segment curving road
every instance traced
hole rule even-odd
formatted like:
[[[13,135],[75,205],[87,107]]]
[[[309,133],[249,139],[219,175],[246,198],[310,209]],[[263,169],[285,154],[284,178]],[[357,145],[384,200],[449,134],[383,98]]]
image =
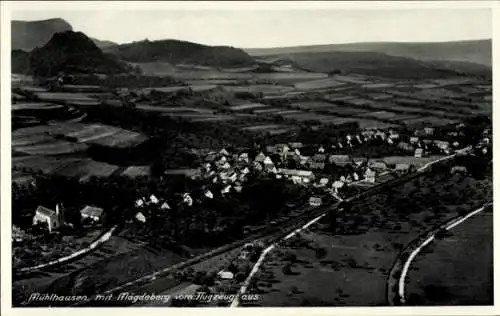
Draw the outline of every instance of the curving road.
[[[494,203],[490,202],[485,204],[481,207],[472,211],[465,215],[453,219],[414,240],[400,255],[396,261],[390,273],[388,283],[388,303],[391,305],[404,305],[406,302],[406,294],[405,292],[406,280],[411,264],[419,253],[436,238],[436,234],[444,229],[445,230],[450,230],[459,225],[471,217],[483,211]]]

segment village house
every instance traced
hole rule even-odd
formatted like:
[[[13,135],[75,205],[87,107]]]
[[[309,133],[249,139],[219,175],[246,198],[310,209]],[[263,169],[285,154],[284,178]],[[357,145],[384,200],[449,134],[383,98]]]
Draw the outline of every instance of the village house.
[[[345,182],[341,181],[334,181],[332,185],[332,188],[336,194],[340,194],[345,187]]]
[[[229,156],[229,153],[225,148],[223,149],[218,153],[221,155],[225,156]]]
[[[82,220],[89,219],[95,222],[96,222],[100,221],[103,213],[103,209],[98,207],[90,206],[86,205],[80,212]]]
[[[431,136],[434,135],[435,129],[436,128],[430,127],[425,127],[424,129],[424,133],[427,135]]]
[[[324,147],[322,146],[320,146],[318,150],[318,153],[324,153],[325,151]]]
[[[365,172],[365,181],[369,183],[375,183],[376,179],[376,172],[373,170],[369,168],[367,168]]]
[[[213,194],[210,190],[206,190],[208,191],[205,191],[204,195],[206,195],[204,196],[210,199],[213,199]]]
[[[327,178],[321,178],[319,182],[319,186],[323,186],[322,187],[327,185],[329,181],[329,179]]]
[[[159,201],[158,198],[154,195],[152,194],[150,197],[150,201],[152,204],[156,204],[160,202]]]
[[[193,204],[193,200],[189,193],[184,193],[183,198],[183,202],[189,206],[192,206]]]
[[[136,219],[137,220],[143,223],[147,222],[146,221],[146,217],[143,214],[142,212],[138,212],[135,217]]]
[[[269,153],[273,153],[271,154],[278,153],[278,150],[276,146],[266,146],[266,152]]]
[[[49,232],[58,229],[64,225],[64,217],[62,213],[59,209],[59,205],[56,205],[56,211],[47,208],[43,206],[38,206],[35,212],[32,223],[34,226],[41,223],[45,223],[47,225]]]
[[[135,205],[137,206],[135,207],[140,207],[144,206],[145,202],[143,198],[136,200]]]
[[[222,195],[229,194],[232,187],[231,185],[228,185],[222,189],[221,192]]]
[[[377,131],[375,134],[375,137],[382,139],[380,140],[385,140],[387,137],[386,133],[381,131]]]
[[[278,169],[277,175],[278,174],[283,176],[283,177],[291,179],[294,183],[301,184],[309,183],[315,180],[314,172],[305,170],[285,169]]]
[[[254,161],[252,165],[254,167],[252,168],[259,172],[263,170],[263,168],[262,164],[256,161]]]
[[[410,171],[410,165],[402,163],[395,165],[394,171],[399,174],[402,175],[408,174]]]
[[[322,198],[320,197],[310,197],[309,201],[309,205],[314,207],[318,207],[322,205]]]
[[[244,152],[245,153],[241,153],[238,159],[240,161],[248,163],[249,162],[249,158],[248,153]]]
[[[372,169],[378,172],[382,172],[387,170],[388,168],[386,163],[382,161],[377,161],[370,163],[370,169]]]
[[[345,166],[351,163],[351,160],[349,156],[347,155],[330,155],[329,158],[329,162],[334,164],[338,166]]]
[[[436,146],[442,150],[444,150],[449,149],[450,145],[451,144],[447,141],[435,140],[434,143]]]
[[[411,144],[415,144],[419,142],[419,137],[414,136],[409,138],[411,139],[409,140]]]
[[[316,154],[312,157],[312,161],[313,160],[317,162],[325,162],[325,161],[327,157],[325,154]]]
[[[424,152],[422,148],[417,148],[415,151],[415,158],[422,158],[424,156]]]
[[[324,162],[320,162],[312,160],[310,161],[309,161],[308,165],[310,169],[319,170],[323,170],[325,166],[325,164]]]
[[[234,186],[234,188],[235,192],[240,193],[241,193],[241,192],[243,188],[241,185],[238,185]]]
[[[452,173],[450,174],[460,174],[464,175],[467,174],[467,168],[464,166],[453,166],[450,172]]]
[[[164,209],[163,210],[167,209],[171,209],[171,208],[167,202],[165,200],[165,203],[164,201],[160,207],[160,209]]]
[[[255,157],[254,161],[257,162],[263,162],[266,158],[265,154],[261,152]]]
[[[303,147],[303,144],[300,142],[291,142],[293,143],[289,143],[290,148],[295,149],[299,149]]]
[[[353,176],[354,181],[359,181],[360,178],[357,172],[355,172],[354,171]]]
[[[399,149],[409,152],[413,152],[415,149],[415,147],[405,142],[399,142],[398,147]]]
[[[220,279],[225,280],[232,280],[234,278],[234,274],[232,272],[228,271],[221,271],[217,274]]]

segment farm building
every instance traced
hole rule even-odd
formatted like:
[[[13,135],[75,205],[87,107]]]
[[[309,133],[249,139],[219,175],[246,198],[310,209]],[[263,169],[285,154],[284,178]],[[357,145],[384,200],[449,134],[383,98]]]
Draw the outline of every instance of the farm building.
[[[160,209],[171,209],[171,208],[167,202],[165,201],[160,207]]]
[[[467,174],[467,168],[464,166],[453,166],[451,170],[451,174]]]
[[[321,197],[310,197],[309,201],[309,205],[316,207],[317,207],[322,205],[322,201]]]
[[[319,182],[319,185],[322,186],[326,186],[328,184],[329,180],[328,178],[321,178]]]
[[[266,158],[265,154],[261,152],[255,157],[254,161],[255,159],[255,162],[263,162]]]
[[[189,193],[184,193],[183,198],[183,202],[187,204],[188,206],[192,206],[193,204],[193,200]]]
[[[351,159],[350,158],[348,155],[330,155],[329,158],[329,162],[332,163],[333,163],[338,166],[345,166],[351,163]]]
[[[435,140],[434,143],[437,147],[443,150],[449,149],[450,145],[451,144],[447,141],[445,141]]]
[[[141,213],[143,212],[138,212],[135,217],[136,219],[137,220],[143,223],[147,222],[146,221],[146,217]]]
[[[208,198],[211,199],[213,198],[213,193],[209,190],[207,190],[204,195]]]
[[[33,219],[33,226],[38,224],[43,223],[47,224],[49,232],[51,232],[56,229],[60,228],[64,223],[64,219],[62,214],[63,213],[59,211],[59,207],[60,206],[56,205],[56,211],[47,208],[43,206],[38,206],[35,212]]]
[[[344,187],[345,189],[345,182],[341,181],[335,181],[332,186],[333,190],[338,194]]]
[[[365,170],[365,178],[366,182],[373,183],[375,183],[376,179],[376,172],[373,170],[369,168]]]
[[[395,167],[394,171],[398,173],[399,174],[403,175],[404,174],[408,174],[410,171],[410,165],[401,163],[402,164],[396,164]]]
[[[388,168],[386,163],[381,161],[375,161],[377,162],[373,162],[370,164],[370,168],[376,171],[381,172],[386,171]]]
[[[234,274],[232,272],[228,271],[221,271],[217,274],[220,279],[227,280],[232,280],[234,278]]]
[[[324,162],[326,160],[327,156],[324,154],[316,154],[312,157],[313,161],[320,162]]]
[[[427,135],[434,135],[435,129],[436,128],[430,127],[425,127],[424,129],[424,133]]]
[[[150,202],[154,204],[160,203],[159,202],[158,198],[154,195],[152,194],[150,197]]]
[[[415,144],[418,143],[419,139],[419,137],[413,136],[415,137],[410,137],[410,140],[409,140],[411,144]]]
[[[309,168],[317,170],[323,170],[325,166],[325,164],[324,162],[320,162],[311,160],[308,164],[309,166]]]
[[[289,143],[290,148],[295,149],[299,149],[303,147],[303,144],[300,142],[291,142],[293,143]]]
[[[293,182],[298,184],[309,183],[313,181],[314,181],[315,177],[312,171],[301,170],[289,169],[278,169],[277,175],[278,174],[286,178],[290,178]]]
[[[239,161],[243,161],[248,163],[249,162],[249,158],[248,153],[244,152],[245,153],[241,153],[238,159]]]
[[[95,222],[100,221],[101,217],[102,219],[103,210],[104,209],[93,206],[90,206],[86,205],[80,212],[82,220],[83,219],[89,219]]]
[[[422,158],[424,156],[424,152],[422,148],[417,148],[415,151],[415,157],[418,158]]]

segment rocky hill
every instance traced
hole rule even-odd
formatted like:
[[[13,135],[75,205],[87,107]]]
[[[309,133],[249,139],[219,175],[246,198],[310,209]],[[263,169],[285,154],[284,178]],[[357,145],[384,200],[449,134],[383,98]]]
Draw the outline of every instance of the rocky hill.
[[[65,31],[67,32],[57,33],[53,35],[49,42],[40,48],[35,48],[29,55],[29,67],[28,72],[38,76],[54,76],[61,72],[68,73],[119,73],[128,71],[127,66],[112,56],[103,53],[90,38],[80,32]]]

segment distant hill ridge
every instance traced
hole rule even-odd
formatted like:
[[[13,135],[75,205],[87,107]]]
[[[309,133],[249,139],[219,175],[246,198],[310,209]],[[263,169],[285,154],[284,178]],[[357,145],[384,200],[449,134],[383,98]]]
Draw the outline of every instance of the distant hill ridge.
[[[423,60],[450,61],[456,61],[474,63],[491,66],[492,64],[492,44],[491,39],[486,39],[482,40],[476,40],[445,42],[424,42],[420,43],[414,42],[374,42],[324,45],[317,45],[255,49],[245,49],[246,52],[253,56],[263,56],[305,53],[347,52],[373,52],[382,53],[393,56],[397,56]]]
[[[28,52],[32,51],[35,47],[41,47],[49,41],[55,33],[59,33],[67,31],[73,31],[73,28],[71,24],[65,20],[60,18],[32,21],[25,21],[13,20],[11,24],[11,50],[22,50]],[[116,43],[109,41],[103,41],[92,38],[98,47],[105,48],[117,45]]]
[[[168,39],[168,40],[151,41],[147,40],[119,45],[105,49],[105,51],[114,54],[119,58],[126,61],[143,63],[148,62],[167,62],[174,65],[179,64],[195,64],[207,66],[224,67],[245,66],[255,64],[254,59],[241,49],[227,46],[210,46],[184,41]]]

